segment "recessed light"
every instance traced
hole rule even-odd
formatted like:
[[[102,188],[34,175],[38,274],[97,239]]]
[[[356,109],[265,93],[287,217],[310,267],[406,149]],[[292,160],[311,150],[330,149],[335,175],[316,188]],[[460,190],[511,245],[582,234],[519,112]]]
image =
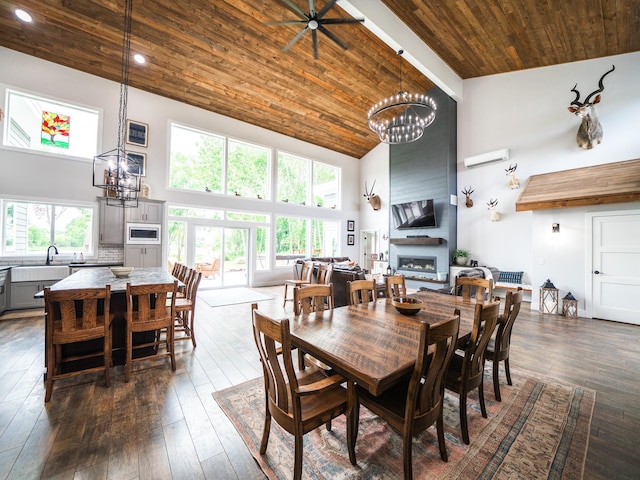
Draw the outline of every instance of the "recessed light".
[[[15,9],[14,14],[21,20],[28,23],[32,22],[32,16],[26,11],[22,9]]]
[[[146,60],[144,56],[140,54],[135,54],[134,56],[134,60],[139,64],[144,64]]]

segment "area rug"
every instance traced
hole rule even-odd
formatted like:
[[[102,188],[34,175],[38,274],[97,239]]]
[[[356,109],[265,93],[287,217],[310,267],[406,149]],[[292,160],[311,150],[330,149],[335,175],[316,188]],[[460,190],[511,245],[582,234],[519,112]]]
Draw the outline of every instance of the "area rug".
[[[501,387],[502,402],[494,401],[492,383],[485,382],[485,396],[489,419],[484,419],[481,415],[476,393],[469,396],[468,412],[471,443],[468,447],[462,441],[460,432],[457,395],[447,392],[444,410],[445,435],[449,458],[448,462],[441,462],[435,426],[415,437],[413,445],[413,470],[415,479],[582,479],[596,392],[581,387],[562,384],[556,380],[513,372],[514,385]],[[322,427],[304,436],[303,479],[402,479],[402,440],[399,434],[365,408],[361,408],[356,449],[357,467],[350,464],[347,453],[345,416],[333,420],[331,432]],[[259,455],[264,416],[265,401],[262,377],[212,394],[232,422],[265,474],[271,479],[289,479],[293,471],[293,438],[273,421],[267,450],[264,456]]]
[[[272,300],[274,297],[243,287],[233,288],[211,290],[207,290],[198,292],[197,297],[201,299],[210,306],[213,307],[236,304],[257,302],[267,300]]]

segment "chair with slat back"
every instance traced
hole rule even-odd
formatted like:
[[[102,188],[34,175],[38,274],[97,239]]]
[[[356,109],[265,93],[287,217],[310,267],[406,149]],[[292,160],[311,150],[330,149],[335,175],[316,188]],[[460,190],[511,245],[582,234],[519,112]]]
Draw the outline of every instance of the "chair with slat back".
[[[45,345],[46,365],[45,402],[50,402],[54,380],[84,373],[104,370],[105,386],[110,386],[111,348],[111,328],[113,316],[110,312],[110,302],[111,294],[109,284],[104,288],[88,288],[69,290],[52,290],[48,287],[44,289],[46,320]],[[86,355],[62,358],[62,345],[85,341],[103,338],[103,348],[101,352]],[[63,372],[62,363],[80,360],[96,356],[103,356],[103,366],[94,366],[68,372]]]
[[[148,347],[158,348],[163,343],[167,350],[162,354],[170,357],[172,371],[176,370],[174,347],[174,328],[176,292],[178,285],[177,280],[172,283],[133,285],[127,282],[126,291],[127,310],[125,315],[127,328],[126,339],[125,382],[130,381],[132,362],[146,360],[150,357],[133,358],[133,350]],[[149,332],[156,331],[155,340],[134,346],[132,337],[134,332]],[[162,330],[167,330],[163,341],[160,334]]]
[[[523,292],[520,286],[517,291],[508,291],[505,300],[505,307],[502,315],[499,316],[495,335],[488,344],[485,356],[487,360],[492,361],[494,392],[497,401],[501,401],[499,382],[499,367],[500,361],[504,361],[505,371],[508,385],[512,385],[509,363],[509,358],[510,342],[512,329],[519,312],[523,297]]]
[[[375,280],[356,280],[347,282],[348,297],[349,305],[353,305],[371,302],[376,299],[376,285]]]
[[[404,275],[393,275],[385,277],[385,290],[387,298],[402,297],[406,296],[406,290],[405,279]]]
[[[306,286],[294,288],[294,315],[298,315],[327,310],[334,309],[334,303],[333,284],[325,285],[319,285],[314,284]],[[305,353],[298,349],[298,366],[302,371],[307,363],[312,364],[326,371],[330,371],[331,368],[319,360]]]
[[[198,272],[194,269],[189,269],[189,273],[186,277],[185,288],[183,297],[178,296],[175,300],[176,323],[174,333],[180,333],[180,336],[174,336],[174,341],[190,339],[194,348],[196,346],[196,342],[194,328],[196,298],[199,285],[202,277],[202,273]]]
[[[474,297],[481,300],[491,300],[493,297],[493,283],[491,279],[468,277],[456,277],[455,284],[455,291],[456,295],[462,295],[463,298],[468,299]]]
[[[460,318],[458,313],[450,319],[432,327],[426,322],[420,324],[420,337],[418,354],[411,377],[402,380],[377,396],[373,395],[365,388],[356,386],[357,400],[355,417],[356,423],[359,415],[359,405],[361,404],[386,421],[403,436],[403,449],[404,479],[412,479],[412,438],[436,423],[440,454],[442,461],[448,461],[444,433],[443,410],[443,401],[444,397],[443,380],[455,349],[458,336]],[[356,437],[358,432],[357,424],[354,430]]]
[[[484,359],[486,348],[496,326],[500,306],[500,302],[486,303],[481,302],[476,304],[474,316],[474,321],[470,340],[464,347],[464,356],[454,353],[446,375],[445,387],[459,394],[459,408],[462,436],[465,444],[470,444],[467,416],[467,397],[470,391],[477,388],[482,417],[487,418],[483,389]]]
[[[332,276],[333,272],[333,265],[328,263],[324,264],[319,264],[316,275],[315,284],[327,285],[331,283]]]
[[[254,337],[263,369],[266,407],[263,434],[260,446],[260,455],[265,455],[268,443],[272,417],[285,430],[294,435],[294,464],[293,479],[300,480],[302,473],[303,451],[303,435],[325,424],[330,430],[330,420],[344,414],[347,418],[347,443],[350,462],[356,466],[354,428],[358,424],[353,418],[353,403],[355,396],[352,382],[347,382],[347,390],[340,385],[348,380],[338,375],[326,376],[312,366],[304,371],[295,372],[292,358],[289,319],[275,320],[257,310],[257,304],[252,304],[252,321]]]
[[[292,288],[299,287],[306,285],[311,284],[314,266],[312,261],[303,262],[300,273],[299,278],[295,279],[289,279],[285,280],[285,288],[284,293],[283,308],[285,307],[287,301],[292,301],[293,298],[287,298],[288,291],[288,287],[291,286]]]

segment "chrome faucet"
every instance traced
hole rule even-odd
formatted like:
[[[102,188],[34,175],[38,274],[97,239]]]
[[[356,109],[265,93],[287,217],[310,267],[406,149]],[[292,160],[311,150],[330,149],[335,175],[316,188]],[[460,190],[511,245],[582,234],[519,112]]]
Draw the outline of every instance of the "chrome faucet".
[[[46,265],[50,265],[51,263],[52,258],[50,252],[53,247],[55,255],[59,254],[57,247],[54,245],[50,245],[47,250],[47,252]]]

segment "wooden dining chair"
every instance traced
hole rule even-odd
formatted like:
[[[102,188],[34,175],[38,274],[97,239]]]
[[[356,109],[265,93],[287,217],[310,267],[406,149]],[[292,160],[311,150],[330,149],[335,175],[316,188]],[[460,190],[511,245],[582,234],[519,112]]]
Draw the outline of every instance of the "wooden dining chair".
[[[333,265],[328,263],[321,263],[318,267],[315,280],[313,283],[317,284],[326,285],[330,284],[332,280],[333,269]]]
[[[197,291],[202,277],[202,273],[198,272],[194,269],[189,269],[190,271],[186,278],[185,288],[183,296],[178,296],[175,300],[175,320],[174,333],[180,333],[180,335],[174,337],[174,341],[185,340],[191,339],[193,347],[196,347],[196,342],[194,328],[195,312]],[[170,298],[166,301],[170,302]]]
[[[347,282],[348,299],[349,305],[353,305],[371,302],[377,298],[376,285],[375,280],[355,280]]]
[[[517,291],[508,291],[506,294],[504,312],[499,316],[495,336],[489,341],[486,352],[485,358],[492,362],[494,393],[497,401],[501,401],[499,382],[499,363],[504,360],[505,372],[508,385],[512,385],[509,363],[509,358],[510,342],[512,329],[519,312],[523,297],[523,292],[520,286]]]
[[[357,422],[360,403],[386,421],[396,430],[401,433],[403,442],[403,458],[404,480],[412,480],[412,441],[414,436],[436,423],[437,433],[441,459],[448,462],[448,456],[444,437],[443,404],[444,395],[443,380],[457,343],[460,319],[458,311],[455,316],[433,327],[424,321],[420,325],[420,336],[419,347],[415,365],[410,378],[406,378],[377,396],[373,395],[365,388],[356,386],[357,400],[355,418]],[[358,429],[356,424],[354,431],[357,438]]]
[[[309,313],[333,309],[334,303],[333,284],[323,285],[313,284],[294,288],[294,313],[296,316]],[[310,363],[327,372],[331,371],[331,367],[298,349],[298,368],[304,371],[306,363]]]
[[[402,297],[406,296],[406,290],[405,279],[404,275],[392,275],[390,276],[385,276],[385,289],[387,298]]]
[[[455,295],[461,295],[464,299],[469,299],[473,297],[477,299],[490,301],[493,297],[493,281],[489,279],[473,277],[456,277],[455,284]]]
[[[303,450],[303,435],[325,424],[331,429],[330,420],[344,414],[347,419],[347,443],[350,461],[352,465],[356,464],[354,433],[355,422],[353,416],[355,394],[353,383],[336,374],[328,377],[322,372],[312,367],[302,371],[295,371],[291,353],[291,343],[289,319],[275,320],[257,310],[257,304],[252,304],[252,317],[253,333],[263,369],[266,406],[263,434],[260,446],[260,455],[265,455],[268,443],[272,417],[285,430],[294,436],[294,480],[300,479],[302,474]],[[340,385],[347,382],[347,390]]]
[[[165,355],[170,357],[172,371],[176,370],[174,347],[174,329],[176,293],[178,285],[177,280],[172,283],[133,285],[126,283],[126,299],[127,305],[126,316],[126,349],[125,372],[125,382],[130,381],[132,363],[146,360],[150,357],[133,358],[133,350],[149,347],[157,348],[163,344],[166,348],[165,352],[158,355]],[[155,332],[154,340],[133,346],[133,334],[139,332],[151,332]],[[160,335],[160,331],[167,331],[163,340]]]
[[[289,285],[293,288],[311,284],[314,266],[312,261],[303,262],[300,273],[299,278],[295,279],[289,279],[285,280],[285,288],[284,293],[283,308],[285,307],[287,301],[291,301],[294,299],[287,297]]]
[[[46,370],[45,393],[45,402],[49,402],[51,398],[54,380],[90,372],[104,371],[105,386],[110,387],[110,369],[112,361],[111,334],[111,328],[113,316],[110,312],[110,301],[111,297],[110,284],[103,288],[87,288],[67,290],[52,290],[48,287],[44,288],[46,332],[45,337]],[[103,339],[102,351],[95,353],[62,358],[62,347],[67,344]],[[63,362],[73,362],[97,356],[103,356],[103,365],[91,366],[66,372],[62,368]]]
[[[500,305],[499,301],[491,303],[477,303],[475,307],[473,326],[470,339],[464,348],[464,355],[454,353],[445,378],[445,387],[459,394],[459,408],[462,436],[465,444],[470,444],[467,416],[467,395],[477,387],[482,416],[487,419],[483,388],[484,358],[486,348],[496,326]]]

